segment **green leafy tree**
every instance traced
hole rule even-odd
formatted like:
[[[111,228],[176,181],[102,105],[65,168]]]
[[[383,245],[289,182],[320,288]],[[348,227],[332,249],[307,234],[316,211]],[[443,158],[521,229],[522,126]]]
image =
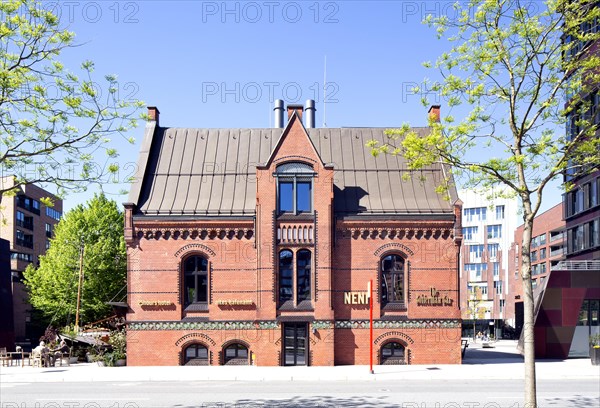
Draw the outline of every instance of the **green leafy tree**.
[[[435,61],[424,66],[438,70],[441,80],[425,82],[428,90],[444,98],[451,112],[458,112],[457,117],[450,114],[438,122],[430,120],[431,134],[421,138],[406,125],[401,128],[388,131],[389,140],[383,146],[374,141],[368,142],[373,154],[402,154],[407,158],[409,169],[418,169],[440,161],[450,166],[466,187],[489,189],[501,185],[520,200],[524,225],[523,238],[520,248],[522,260],[521,274],[524,296],[525,405],[531,408],[537,406],[536,397],[534,337],[534,303],[531,276],[530,249],[534,219],[540,207],[544,190],[552,180],[564,174],[576,176],[599,168],[598,114],[595,109],[593,99],[598,87],[600,59],[593,45],[599,38],[600,8],[595,0],[547,0],[543,2],[522,2],[518,0],[471,0],[455,4],[456,20],[445,16],[428,16],[424,22],[436,28],[439,38],[446,38],[452,46]],[[573,188],[567,176],[566,189]],[[445,182],[440,188],[441,193],[447,189]],[[567,121],[570,129],[564,132]],[[423,102],[428,105],[426,94]]]
[[[19,186],[32,183],[50,183],[56,186],[59,194],[72,190],[82,190],[91,182],[100,182],[107,174],[118,171],[118,166],[110,161],[119,153],[111,146],[110,137],[114,135],[122,136],[137,123],[134,115],[142,105],[140,101],[119,99],[117,78],[113,75],[106,75],[101,84],[93,81],[94,64],[90,61],[82,62],[80,75],[67,71],[59,59],[62,51],[75,46],[73,33],[63,28],[58,17],[50,11],[45,10],[42,3],[34,0],[2,0],[0,7],[0,175],[14,175],[14,183],[0,184],[0,203],[4,194],[14,194]]]
[[[31,265],[24,271],[25,284],[28,289],[30,303],[47,317],[54,326],[64,326],[73,321],[76,313],[80,265],[83,272],[80,312],[80,325],[96,321],[111,315],[111,308],[107,303],[123,289],[126,283],[126,250],[124,238],[123,216],[116,202],[108,199],[103,195],[97,195],[84,205],[80,205],[68,212],[56,226],[51,244],[46,254],[40,257],[40,264],[37,269]]]

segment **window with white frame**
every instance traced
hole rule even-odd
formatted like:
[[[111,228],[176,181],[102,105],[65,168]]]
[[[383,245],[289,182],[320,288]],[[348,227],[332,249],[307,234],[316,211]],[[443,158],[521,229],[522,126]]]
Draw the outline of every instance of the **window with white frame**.
[[[501,238],[502,236],[502,225],[488,225],[487,228],[487,232],[488,238]]]

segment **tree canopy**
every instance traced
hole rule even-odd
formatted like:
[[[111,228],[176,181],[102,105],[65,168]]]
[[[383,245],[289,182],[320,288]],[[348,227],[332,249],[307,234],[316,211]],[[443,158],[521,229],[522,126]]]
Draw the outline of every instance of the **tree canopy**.
[[[454,175],[460,175],[465,188],[481,187],[488,190],[496,186],[503,186],[520,200],[524,225],[523,241],[520,246],[522,262],[521,276],[524,290],[525,405],[535,407],[534,325],[530,253],[533,223],[542,202],[543,194],[550,181],[565,174],[567,190],[573,187],[573,177],[598,169],[600,158],[598,95],[600,57],[597,48],[600,32],[600,7],[597,0],[547,0],[543,3],[514,0],[470,0],[455,3],[455,18],[428,15],[425,22],[436,29],[439,37],[450,41],[450,49],[438,57],[436,63],[424,63],[425,67],[435,69],[440,80],[426,81],[427,91],[443,98],[451,112],[439,120],[430,120],[431,134],[421,137],[408,126],[387,131],[389,138],[383,145],[371,140],[367,145],[374,154],[400,154],[404,156],[410,169],[419,169],[438,161],[451,166]],[[446,191],[450,176],[440,187],[441,192]],[[425,92],[423,104],[430,105]]]
[[[99,182],[104,175],[119,170],[109,161],[119,154],[111,144],[110,136],[121,135],[124,139],[126,131],[136,125],[136,113],[143,103],[133,100],[119,99],[117,76],[107,74],[101,82],[95,82],[93,77],[94,65],[93,61],[83,61],[79,75],[66,69],[59,59],[62,51],[75,46],[73,33],[63,28],[58,17],[36,0],[3,0],[0,4],[0,173],[5,176],[15,175],[15,185],[0,186],[0,202],[5,194],[14,193],[20,185],[32,183],[51,183],[57,187],[59,195],[69,189],[82,190],[91,182]]]
[[[47,317],[54,326],[66,325],[74,321],[76,309],[80,264],[82,260],[83,278],[80,312],[80,321],[85,324],[97,321],[110,315],[111,307],[106,304],[122,291],[126,283],[126,250],[124,238],[123,216],[116,202],[108,199],[103,195],[97,195],[84,205],[80,205],[65,214],[54,230],[54,236],[50,241],[50,249],[41,257],[38,269],[31,265],[24,271],[24,282],[28,289],[30,303]]]

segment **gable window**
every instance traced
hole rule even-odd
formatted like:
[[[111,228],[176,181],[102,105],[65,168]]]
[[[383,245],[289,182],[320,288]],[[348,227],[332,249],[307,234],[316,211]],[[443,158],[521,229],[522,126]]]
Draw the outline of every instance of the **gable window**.
[[[312,183],[314,175],[314,170],[309,166],[302,163],[293,162],[283,164],[277,167],[275,175],[277,179],[277,196],[278,212],[281,214],[292,214],[311,213],[313,200],[312,193]]]
[[[403,304],[405,300],[404,273],[404,259],[398,255],[387,255],[381,261],[381,299],[382,305],[389,303],[398,303]]]
[[[184,263],[184,304],[187,306],[193,303],[206,303],[208,298],[208,261],[204,258],[200,256],[193,256],[186,259]]]

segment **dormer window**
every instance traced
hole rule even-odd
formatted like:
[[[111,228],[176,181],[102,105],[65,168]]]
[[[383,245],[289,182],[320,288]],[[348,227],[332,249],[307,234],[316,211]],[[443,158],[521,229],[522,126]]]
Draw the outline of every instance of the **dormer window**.
[[[292,162],[283,164],[277,167],[275,175],[277,179],[277,194],[278,212],[281,214],[293,214],[312,213],[313,205],[312,185],[315,174],[313,168],[308,165],[303,163]]]

